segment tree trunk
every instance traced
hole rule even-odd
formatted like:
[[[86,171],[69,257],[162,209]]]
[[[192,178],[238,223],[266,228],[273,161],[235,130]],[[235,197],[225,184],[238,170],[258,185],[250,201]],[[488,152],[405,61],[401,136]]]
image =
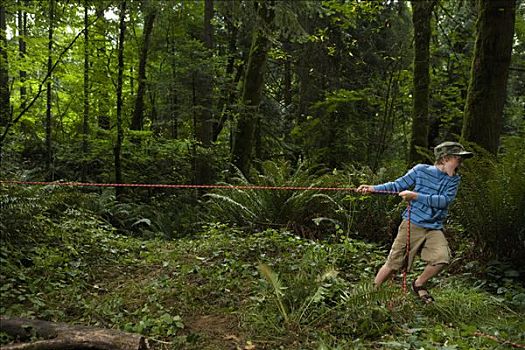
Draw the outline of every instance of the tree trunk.
[[[168,27],[168,33],[166,39],[170,60],[170,64],[169,68],[170,72],[170,76],[167,95],[167,107],[163,113],[163,124],[167,122],[167,131],[172,139],[177,139],[179,134],[178,125],[178,121],[179,117],[178,112],[179,106],[177,86],[177,71],[176,48],[176,44],[172,34],[173,31],[171,22]],[[164,128],[159,126],[159,129]]]
[[[100,18],[93,29],[94,36],[93,44],[97,46],[95,50],[96,54],[96,61],[94,57],[92,78],[93,84],[93,106],[96,111],[94,112],[96,115],[96,123],[98,127],[103,130],[110,130],[111,127],[110,112],[109,113],[111,103],[110,92],[106,89],[100,87],[107,83],[106,79],[101,77],[106,77],[106,72],[110,70],[107,66],[109,66],[109,60],[106,59],[106,41],[96,41],[96,37],[107,37],[107,21],[104,16],[105,6],[104,2],[95,2],[94,4],[97,18]]]
[[[126,0],[120,2],[119,27],[118,56],[118,67],[117,90],[116,92],[117,96],[116,117],[117,121],[117,139],[114,147],[115,177],[115,183],[122,183],[121,155],[121,151],[123,140],[122,111],[123,103],[122,93],[124,64],[124,43],[126,27],[125,17],[126,13]],[[123,188],[117,186],[115,189],[116,200],[117,202],[121,201],[123,193]]]
[[[203,88],[201,96],[202,107],[199,120],[199,124],[198,139],[204,147],[211,147],[213,122],[212,103],[212,94],[213,78],[210,73],[205,73],[202,77]],[[213,47],[213,27],[212,22],[214,11],[214,7],[213,0],[205,0],[204,3],[205,8],[204,11],[204,27],[203,36],[205,48],[208,50],[209,58],[211,59]]]
[[[5,127],[7,126],[11,118],[10,117],[11,113],[9,84],[8,69],[7,42],[6,32],[7,34],[6,18],[6,13],[3,1],[0,5],[0,126]]]
[[[53,32],[54,22],[55,0],[49,0],[49,18],[48,41],[48,50],[47,73],[48,77],[46,95],[46,159],[47,177],[49,181],[54,179],[53,161],[52,140],[52,86],[51,81],[53,62],[52,58],[53,48]]]
[[[89,27],[88,18],[89,20],[88,11],[88,0],[84,0],[84,80],[83,84],[84,96],[83,107],[84,105],[83,116],[82,141],[82,151],[83,155],[82,166],[82,171],[81,178],[83,182],[87,180],[87,157],[89,149],[89,108],[90,104],[89,93],[89,36],[88,25]]]
[[[142,130],[144,122],[144,97],[146,89],[146,68],[151,35],[153,28],[154,21],[156,16],[156,11],[154,6],[151,6],[148,0],[142,2],[142,4],[146,14],[145,19],[142,43],[139,60],[138,83],[138,88],[135,102],[135,106],[130,129],[135,130]]]
[[[262,91],[264,84],[264,75],[266,67],[267,54],[271,44],[263,28],[256,28],[253,34],[246,72],[244,79],[242,97],[241,102],[243,110],[241,110],[235,133],[232,155],[233,164],[248,178],[251,165],[254,144],[255,130],[258,110],[262,97]],[[275,15],[274,10],[274,1],[256,1],[258,17],[262,19],[263,25],[269,26],[273,21]]]
[[[179,133],[178,126],[178,99],[176,85],[177,74],[176,73],[176,66],[173,62],[171,69],[171,81],[170,83],[171,87],[168,93],[169,102],[168,105],[168,113],[169,113],[168,117],[170,127],[169,130],[172,139],[177,139]],[[175,54],[173,54],[172,56],[174,61]]]
[[[387,148],[390,141],[389,135],[391,135],[394,128],[395,120],[395,107],[398,94],[397,92],[398,88],[400,75],[402,70],[399,67],[399,60],[390,65],[387,72],[388,80],[384,101],[383,116],[379,126],[377,151],[376,151],[372,168],[374,172],[378,170],[382,158]]]
[[[217,141],[218,138],[227,120],[229,120],[231,116],[231,105],[234,103],[236,95],[236,86],[242,75],[242,68],[239,68],[235,77],[233,76],[235,65],[235,56],[237,49],[236,43],[238,34],[238,29],[230,19],[227,17],[225,18],[227,31],[229,37],[228,42],[228,61],[225,72],[226,82],[225,92],[227,93],[221,95],[218,104],[220,111],[220,118],[213,126],[213,141]]]
[[[15,338],[24,341],[31,341],[34,337],[43,338],[43,340],[38,340],[27,343],[18,343],[3,345],[1,349],[8,350],[36,350],[87,349],[110,350],[145,350],[150,348],[147,339],[138,334],[128,333],[115,330],[83,326],[71,325],[63,323],[55,323],[46,321],[38,320],[16,318],[10,319],[0,316],[0,331],[4,332]]]
[[[291,44],[287,41],[283,43],[283,50],[285,54],[284,65],[283,93],[283,101],[286,109],[290,108],[292,101],[292,60],[290,52],[291,50]]]
[[[195,75],[197,80],[196,83],[198,95],[194,108],[197,108],[195,131],[198,147],[202,147],[206,149],[210,148],[212,144],[213,132],[212,94],[213,78],[209,72],[196,72]],[[205,48],[208,50],[208,57],[211,59],[213,47],[213,30],[212,21],[214,9],[213,0],[204,0],[204,22],[203,39]],[[196,152],[195,156],[196,174],[196,184],[204,184],[209,182],[212,177],[210,160],[207,157],[207,152]]]
[[[28,33],[27,30],[27,14],[25,10],[21,9],[18,12],[18,20],[19,42],[19,56],[22,61],[25,59],[26,53],[26,38]],[[20,91],[21,109],[25,108],[26,104],[27,94],[25,83],[27,74],[25,70],[21,69],[19,73],[20,79]],[[21,0],[19,0],[17,4],[22,5]]]
[[[0,7],[0,129],[2,136],[7,130],[11,117],[10,94],[9,87],[8,67],[7,44],[7,39],[6,35],[7,31],[6,20],[6,14],[4,2],[0,2]],[[1,167],[3,156],[3,137],[0,141],[0,165]]]
[[[467,95],[462,132],[462,137],[467,140],[476,143],[495,155],[499,146],[499,140],[502,129],[504,103],[505,105],[508,72],[511,59],[516,9],[516,0],[500,0],[486,1],[478,0],[479,14],[477,24],[477,35],[471,69],[471,76]]]
[[[414,29],[414,63],[413,86],[413,100],[412,123],[412,129],[409,156],[409,164],[413,164],[422,162],[426,159],[418,153],[418,147],[425,149],[428,148],[429,112],[429,87],[430,83],[429,66],[429,51],[431,31],[431,26],[432,12],[438,0],[431,1],[412,1],[413,14],[412,18]]]

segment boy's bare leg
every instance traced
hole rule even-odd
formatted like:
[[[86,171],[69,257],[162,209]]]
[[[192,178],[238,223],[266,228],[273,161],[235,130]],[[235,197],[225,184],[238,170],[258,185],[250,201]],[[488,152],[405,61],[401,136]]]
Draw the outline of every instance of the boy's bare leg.
[[[374,281],[375,285],[377,288],[381,286],[383,282],[387,280],[391,275],[394,271],[394,270],[389,267],[386,264],[381,267],[376,276]]]
[[[427,281],[438,274],[444,267],[446,265],[442,264],[437,264],[439,265],[427,265],[422,273],[415,281],[415,283],[416,287],[420,287],[426,284]],[[420,291],[419,294],[421,296],[425,294],[427,294],[428,293],[424,291]]]

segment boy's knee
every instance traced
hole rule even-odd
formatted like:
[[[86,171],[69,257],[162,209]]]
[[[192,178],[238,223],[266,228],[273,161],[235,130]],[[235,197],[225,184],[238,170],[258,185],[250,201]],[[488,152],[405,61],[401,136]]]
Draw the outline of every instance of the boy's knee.
[[[428,264],[432,266],[438,266],[443,265],[440,267],[444,267],[450,264],[450,256],[448,253],[444,253],[444,254],[437,255],[427,260]]]
[[[429,265],[436,268],[443,269],[449,265],[449,263],[437,262],[439,263],[429,263]]]

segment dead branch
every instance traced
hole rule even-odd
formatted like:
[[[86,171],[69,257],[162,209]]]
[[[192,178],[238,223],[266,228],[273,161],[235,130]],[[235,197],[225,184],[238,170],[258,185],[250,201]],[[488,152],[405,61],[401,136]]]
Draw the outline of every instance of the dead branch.
[[[49,350],[53,349],[60,350],[72,349],[117,350],[146,350],[150,348],[147,339],[139,334],[129,333],[111,329],[65,324],[67,323],[56,323],[47,321],[18,318],[6,318],[0,315],[0,330],[23,342],[1,346],[3,350]],[[31,339],[39,339],[34,341]]]

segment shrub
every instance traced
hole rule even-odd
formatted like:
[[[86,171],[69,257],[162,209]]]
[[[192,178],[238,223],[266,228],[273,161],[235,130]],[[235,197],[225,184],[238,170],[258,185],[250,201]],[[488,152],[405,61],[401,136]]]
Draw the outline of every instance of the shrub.
[[[466,162],[463,171],[463,179],[457,201],[452,209],[453,218],[464,226],[466,232],[473,240],[477,255],[488,259],[492,257],[505,259],[509,257],[521,266],[525,263],[525,159],[523,155],[523,137],[510,137],[504,140],[501,153],[496,157],[481,149],[474,146],[477,156]]]
[[[238,170],[230,188],[217,190],[206,195],[209,199],[208,203],[211,216],[217,221],[228,222],[243,227],[260,230],[270,227],[289,227],[304,236],[312,237],[320,234],[325,222],[335,222],[344,218],[344,214],[337,218],[333,215],[337,209],[343,209],[330,195],[317,190],[267,190],[238,188],[234,185],[246,186],[255,185],[262,186],[323,187],[323,179],[317,178],[303,163],[293,170],[289,162],[278,162],[268,161],[261,164],[262,172],[254,178],[254,183],[250,183]]]
[[[262,171],[251,184],[239,171],[233,180],[230,188],[217,190],[207,194],[210,214],[214,220],[234,224],[248,229],[263,230],[269,227],[285,227],[304,237],[314,238],[329,237],[334,234],[347,236],[355,234],[373,241],[388,241],[391,235],[385,233],[397,225],[401,208],[395,206],[396,200],[393,196],[379,196],[361,195],[349,190],[356,187],[361,183],[378,183],[384,174],[374,175],[370,170],[350,168],[344,171],[322,172],[309,169],[305,163],[300,163],[295,170],[288,162],[279,162],[267,161],[262,164]],[[284,187],[288,186],[311,188],[303,190],[266,190],[243,188],[237,188],[236,184],[245,187],[250,185]],[[327,191],[316,189],[325,187],[341,187],[342,191]]]

